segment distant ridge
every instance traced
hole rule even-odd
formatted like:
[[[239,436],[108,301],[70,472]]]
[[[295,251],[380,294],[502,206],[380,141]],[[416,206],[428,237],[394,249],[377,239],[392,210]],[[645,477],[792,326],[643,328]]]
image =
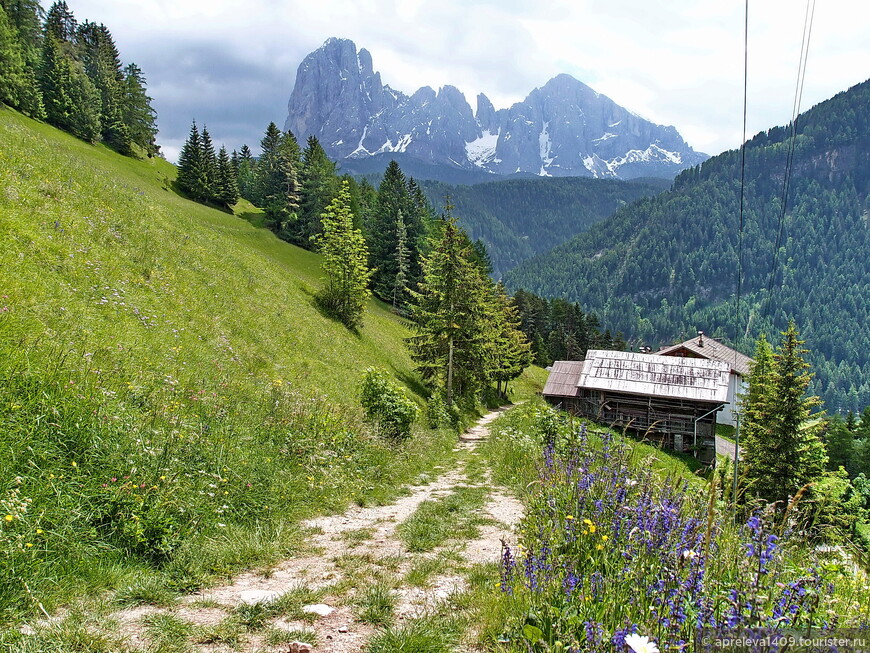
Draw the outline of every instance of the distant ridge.
[[[437,91],[425,86],[409,96],[384,84],[374,68],[370,53],[346,39],[331,38],[301,62],[289,103],[285,127],[302,139],[314,134],[331,157],[341,161],[344,171],[363,174],[372,170],[371,159],[395,158],[402,166],[418,164],[429,178],[457,181],[456,170],[502,176],[573,176],[628,179],[640,177],[673,178],[679,171],[705,161],[708,156],[694,151],[673,127],[657,125],[634,114],[569,75],[558,75],[509,108],[496,110],[485,94],[478,95],[475,112],[458,89],[448,84]]]

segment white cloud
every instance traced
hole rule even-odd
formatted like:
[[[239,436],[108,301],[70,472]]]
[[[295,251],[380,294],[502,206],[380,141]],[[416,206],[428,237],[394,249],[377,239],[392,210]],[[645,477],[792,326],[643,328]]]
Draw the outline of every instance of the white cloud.
[[[124,61],[135,60],[144,70],[157,106],[163,142],[184,140],[192,117],[207,121],[215,139],[235,148],[245,142],[255,145],[269,120],[282,124],[297,65],[303,57],[330,36],[347,37],[369,50],[384,82],[409,94],[421,86],[456,85],[473,106],[476,93],[485,92],[498,108],[518,100],[559,72],[567,72],[631,110],[659,123],[675,125],[693,147],[713,154],[739,145],[742,127],[743,55],[743,3],[651,2],[647,0],[544,0],[537,2],[514,0],[323,0],[314,3],[293,0],[67,0],[78,19],[104,22],[114,34]],[[767,0],[750,6],[749,81],[749,135],[790,120],[804,17],[804,4],[790,0]],[[843,0],[829,0],[816,6],[802,109],[866,79],[870,73],[869,4]]]

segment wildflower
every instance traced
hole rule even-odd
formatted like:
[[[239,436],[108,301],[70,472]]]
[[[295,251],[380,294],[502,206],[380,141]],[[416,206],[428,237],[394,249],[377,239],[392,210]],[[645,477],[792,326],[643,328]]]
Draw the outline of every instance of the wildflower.
[[[43,534],[44,531],[41,529],[36,529],[36,534]]]
[[[26,548],[30,548],[33,547],[33,544],[29,542],[28,541],[25,545]]]
[[[71,465],[74,469],[75,468],[77,467],[77,463],[76,461],[72,461]]]
[[[10,514],[7,514],[4,519],[6,520],[4,521],[10,522],[14,520],[14,516]]]
[[[566,518],[566,520],[572,520],[575,518],[571,515],[567,515]]]
[[[650,641],[648,637],[632,633],[626,636],[624,641],[634,653],[659,653],[659,649],[654,641]]]

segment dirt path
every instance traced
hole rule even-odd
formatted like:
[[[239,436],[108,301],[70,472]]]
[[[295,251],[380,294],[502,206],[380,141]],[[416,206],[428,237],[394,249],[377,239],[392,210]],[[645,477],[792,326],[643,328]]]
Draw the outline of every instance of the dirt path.
[[[316,615],[310,605],[289,615],[270,618],[271,642],[264,631],[244,634],[244,643],[232,649],[219,641],[196,644],[194,650],[212,652],[236,650],[283,653],[310,650],[287,642],[275,643],[275,630],[303,635],[307,632],[316,643],[311,650],[317,653],[345,653],[360,651],[377,628],[358,618],[359,597],[375,582],[389,582],[395,597],[394,616],[398,622],[421,615],[454,592],[465,590],[468,584],[461,570],[477,563],[498,561],[501,551],[500,539],[513,540],[513,531],[523,514],[521,503],[497,488],[490,488],[488,472],[482,482],[471,483],[464,467],[475,456],[478,443],[489,435],[488,426],[502,411],[497,409],[481,418],[474,426],[461,435],[455,449],[460,462],[456,469],[446,470],[430,484],[410,488],[410,494],[389,505],[369,508],[353,507],[341,515],[319,517],[303,523],[312,553],[289,559],[264,573],[247,573],[237,577],[232,583],[185,597],[171,608],[139,607],[112,614],[129,643],[144,650],[149,643],[144,622],[164,613],[199,627],[218,627],[229,615],[239,613],[239,606],[269,605],[294,592],[318,597],[316,603],[323,615]],[[423,502],[443,499],[459,487],[483,487],[490,491],[479,516],[487,520],[473,540],[453,541],[426,553],[410,553],[396,531],[399,525],[413,515]],[[436,571],[413,585],[405,578],[409,571],[429,563]],[[445,551],[462,563],[438,567]]]

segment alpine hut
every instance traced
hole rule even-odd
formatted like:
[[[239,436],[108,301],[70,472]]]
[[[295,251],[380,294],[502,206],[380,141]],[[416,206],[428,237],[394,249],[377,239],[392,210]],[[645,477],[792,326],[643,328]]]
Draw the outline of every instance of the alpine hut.
[[[671,450],[692,453],[704,464],[715,464],[715,436],[716,414],[727,404],[730,367],[725,362],[686,357],[670,357],[639,353],[602,350],[588,350],[585,361],[556,361],[552,367],[542,395],[547,401],[572,413],[612,427],[628,429]]]
[[[661,356],[667,356],[693,358],[720,361],[727,363],[730,369],[727,402],[718,418],[719,423],[736,426],[736,419],[737,403],[741,394],[745,393],[754,360],[747,356],[706,335],[700,330],[697,337],[662,349],[655,353]]]

